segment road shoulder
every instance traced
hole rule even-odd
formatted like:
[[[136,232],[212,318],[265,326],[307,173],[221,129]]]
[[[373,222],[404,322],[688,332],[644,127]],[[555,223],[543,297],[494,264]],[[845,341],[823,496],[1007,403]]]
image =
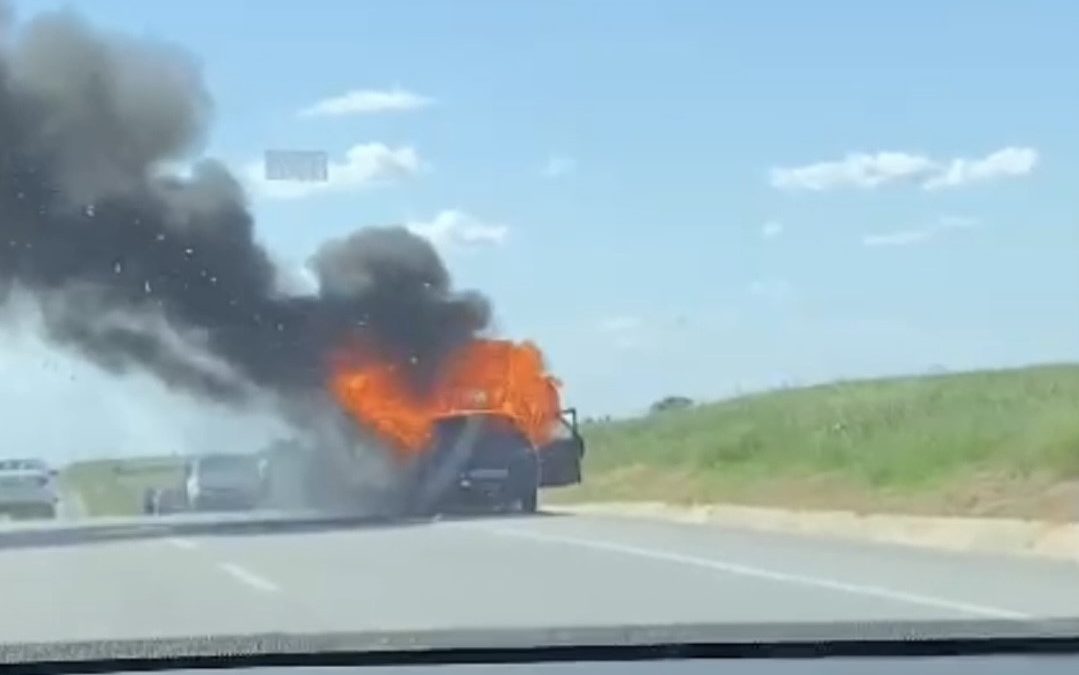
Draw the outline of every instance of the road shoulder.
[[[794,510],[721,504],[683,506],[658,502],[596,502],[544,506],[547,512],[652,519],[672,522],[704,523],[764,531],[833,537],[900,544],[933,549],[986,552],[1036,556],[1079,562],[1079,523],[1068,523],[1018,519],[911,516],[891,514],[861,514],[849,511],[824,511]]]

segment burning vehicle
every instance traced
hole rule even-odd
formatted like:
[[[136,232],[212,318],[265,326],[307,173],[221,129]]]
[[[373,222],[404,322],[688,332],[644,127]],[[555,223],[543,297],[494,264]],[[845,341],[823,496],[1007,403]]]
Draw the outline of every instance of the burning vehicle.
[[[535,512],[539,488],[562,486],[580,482],[584,443],[578,431],[575,410],[561,411],[557,380],[546,373],[540,351],[532,344],[476,339],[449,354],[427,387],[418,391],[392,362],[365,366],[351,366],[346,355],[338,362],[332,384],[337,401],[352,415],[387,444],[405,473],[406,510],[419,513],[466,508]]]
[[[260,452],[267,508],[312,510],[341,514],[426,515],[441,512],[533,512],[537,507],[539,489],[580,483],[585,445],[577,427],[576,409],[560,410],[559,381],[546,372],[540,351],[533,344],[476,338],[446,356],[437,371],[421,387],[407,364],[381,359],[352,346],[339,352],[330,371],[329,387],[334,415],[309,426],[320,433],[274,442]]]

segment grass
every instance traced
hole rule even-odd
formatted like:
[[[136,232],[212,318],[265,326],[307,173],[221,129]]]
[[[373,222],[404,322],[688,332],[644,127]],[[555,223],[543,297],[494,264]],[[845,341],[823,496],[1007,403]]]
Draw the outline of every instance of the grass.
[[[87,516],[110,516],[133,515],[141,512],[144,491],[150,487],[168,487],[179,486],[182,481],[183,471],[181,459],[166,458],[145,458],[122,460],[99,460],[75,463],[63,472],[62,480],[67,488],[77,491],[83,502]]]
[[[555,501],[649,499],[677,502],[729,501],[775,505],[999,515],[1075,516],[1079,506],[1079,365],[1053,365],[1019,369],[839,383],[794,390],[778,391],[627,420],[586,424],[586,484],[555,494]]]
[[[585,485],[549,493],[549,501],[612,500],[659,500],[678,503],[716,502],[900,512],[1022,516],[1075,519],[1079,514],[1079,365],[1052,365],[1018,369],[840,383],[760,394],[622,421],[585,424],[587,445]],[[80,492],[91,516],[137,513],[145,487],[179,485],[180,469],[177,459],[86,462],[72,466],[64,478]]]

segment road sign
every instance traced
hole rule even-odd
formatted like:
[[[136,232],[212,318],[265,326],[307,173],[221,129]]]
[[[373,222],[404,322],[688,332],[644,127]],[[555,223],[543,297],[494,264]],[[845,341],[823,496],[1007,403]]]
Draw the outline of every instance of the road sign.
[[[266,150],[264,157],[264,165],[265,179],[273,181],[318,182],[326,182],[328,178],[328,160],[327,153],[320,151],[290,150]]]

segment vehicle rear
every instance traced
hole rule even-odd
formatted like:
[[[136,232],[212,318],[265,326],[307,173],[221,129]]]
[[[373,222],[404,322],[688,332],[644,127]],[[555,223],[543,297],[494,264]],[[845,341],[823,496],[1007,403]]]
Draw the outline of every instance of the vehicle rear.
[[[0,460],[0,513],[13,518],[55,518],[59,500],[58,490],[55,484],[55,474],[47,465],[37,460]]]
[[[422,456],[417,465],[416,491],[412,501],[423,511],[481,510],[491,512],[533,512],[537,510],[539,488],[561,487],[580,483],[584,443],[577,429],[576,410],[570,409],[562,412],[549,441],[538,448],[510,417],[494,413],[470,413],[443,417],[436,425],[434,442],[426,455]]]
[[[193,510],[200,511],[227,510],[247,510],[257,507],[262,493],[262,476],[257,459],[249,455],[216,455],[204,457],[195,460],[189,465],[186,483],[186,502]]]
[[[496,414],[464,414],[442,418],[437,424],[431,449],[419,461],[416,467],[414,505],[418,511],[437,512],[466,510],[531,512],[536,510],[539,472],[535,449],[524,433],[507,418]]]

